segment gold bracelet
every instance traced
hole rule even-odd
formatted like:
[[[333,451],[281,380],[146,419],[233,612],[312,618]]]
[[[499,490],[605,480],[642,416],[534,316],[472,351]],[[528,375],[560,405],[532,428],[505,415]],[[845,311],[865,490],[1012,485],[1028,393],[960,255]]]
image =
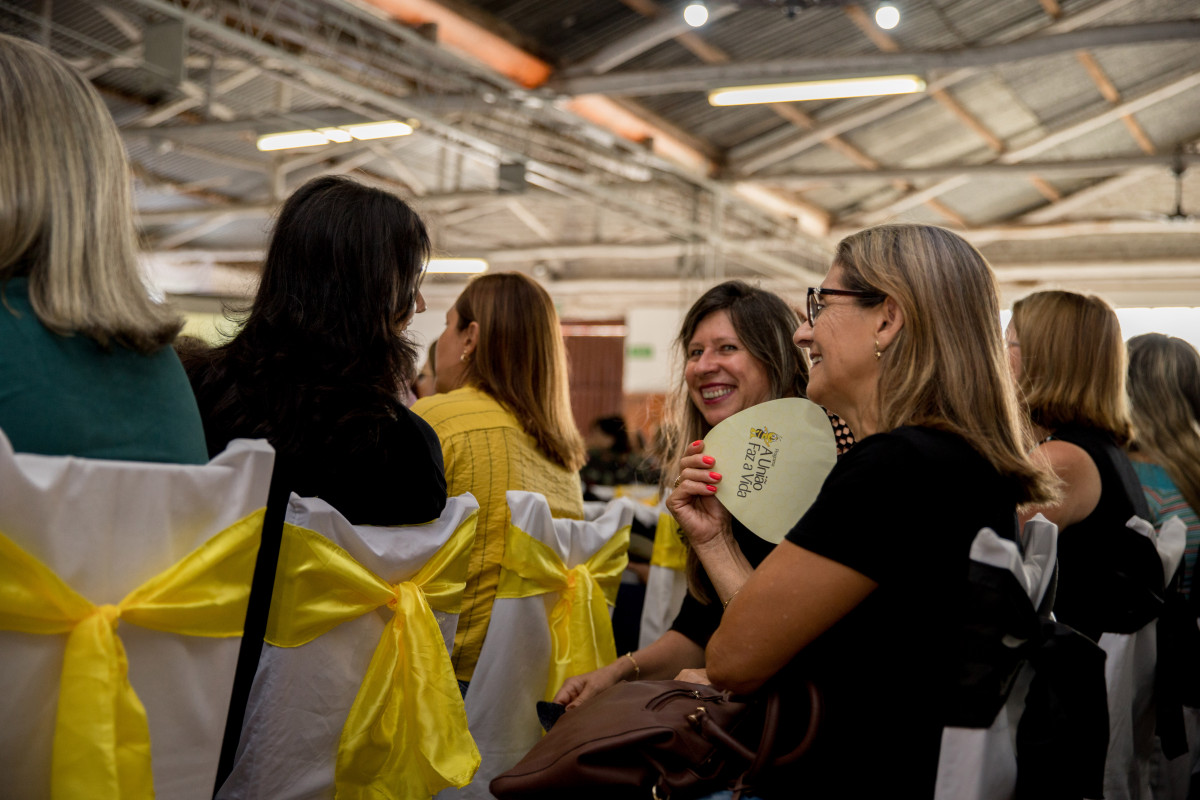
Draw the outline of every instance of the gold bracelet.
[[[633,656],[632,651],[625,653],[624,656],[630,659],[634,666],[635,672],[634,680],[640,680],[640,668],[636,660]]]

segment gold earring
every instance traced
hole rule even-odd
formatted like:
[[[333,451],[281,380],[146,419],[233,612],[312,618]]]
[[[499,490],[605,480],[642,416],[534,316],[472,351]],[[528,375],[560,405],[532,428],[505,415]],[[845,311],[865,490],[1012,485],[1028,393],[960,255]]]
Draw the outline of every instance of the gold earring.
[[[875,342],[875,346],[874,355],[877,360],[881,359],[882,353],[879,347],[878,341],[876,338]]]
[[[460,356],[460,363],[464,364],[468,362],[468,354],[464,351]]]

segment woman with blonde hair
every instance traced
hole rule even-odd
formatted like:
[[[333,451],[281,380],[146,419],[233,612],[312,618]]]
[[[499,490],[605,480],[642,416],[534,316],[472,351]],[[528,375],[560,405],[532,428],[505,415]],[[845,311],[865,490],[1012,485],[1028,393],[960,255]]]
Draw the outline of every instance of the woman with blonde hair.
[[[1043,291],[1016,301],[1007,333],[1012,370],[1039,442],[1033,456],[1048,464],[1062,483],[1060,500],[1023,509],[1022,520],[1039,512],[1058,526],[1058,580],[1053,609],[1056,619],[1102,644],[1114,657],[1108,670],[1110,741],[1105,767],[1104,796],[1112,800],[1149,796],[1155,740],[1153,671],[1128,667],[1117,648],[1122,640],[1102,637],[1106,634],[1135,634],[1161,615],[1164,593],[1163,565],[1153,540],[1127,526],[1132,517],[1150,520],[1148,504],[1125,448],[1133,434],[1125,390],[1126,355],[1116,312],[1101,298],[1067,291]]]
[[[1027,507],[1022,513],[1022,521],[1040,512],[1059,527],[1059,575],[1054,610],[1057,619],[1097,640],[1103,631],[1115,631],[1146,610],[1130,598],[1115,592],[1105,576],[1121,568],[1123,546],[1143,544],[1144,539],[1126,528],[1126,522],[1135,515],[1148,520],[1149,512],[1137,478],[1124,449],[1133,434],[1125,391],[1126,357],[1119,322],[1113,309],[1099,297],[1064,291],[1043,291],[1016,301],[1006,335],[1012,371],[1039,443],[1034,455],[1046,462],[1062,482],[1062,497],[1052,504]]]
[[[837,462],[812,506],[755,571],[739,550],[719,494],[731,490],[711,471],[723,468],[693,445],[682,460],[682,481],[667,501],[703,566],[726,613],[706,649],[706,671],[686,671],[680,676],[737,693],[753,690],[780,674],[813,679],[824,697],[824,716],[811,750],[795,767],[766,781],[756,792],[767,797],[792,797],[797,786],[815,797],[933,796],[939,750],[957,664],[947,626],[967,614],[971,544],[983,527],[1015,541],[1017,506],[1053,498],[1051,477],[1032,462],[1003,351],[996,286],[988,264],[972,246],[948,230],[923,225],[888,225],[865,230],[842,240],[823,284],[808,291],[807,317],[794,336],[810,357],[808,397],[845,420],[858,442]]]
[[[441,441],[448,494],[472,493],[479,501],[480,509],[452,659],[459,681],[471,680],[488,625],[499,576],[508,516],[505,492],[512,489],[543,493],[554,517],[583,519],[583,494],[577,472],[587,458],[583,440],[576,428],[570,406],[566,355],[557,314],[550,296],[538,283],[520,273],[493,273],[474,278],[446,314],[446,329],[436,343],[436,395],[418,400],[411,409],[431,425]]]
[[[0,34],[0,242],[0,424],[17,452],[176,463],[207,462],[199,413],[178,359],[169,346],[183,325],[175,311],[151,299],[139,270],[128,166],[119,132],[103,101],[85,78],[55,55],[35,44]]]
[[[1180,588],[1185,596],[1190,596],[1200,541],[1200,365],[1200,353],[1185,340],[1156,333],[1148,333],[1128,340],[1128,390],[1134,433],[1131,451],[1134,467],[1150,505],[1151,521],[1156,527],[1171,516],[1178,515],[1189,526]]]

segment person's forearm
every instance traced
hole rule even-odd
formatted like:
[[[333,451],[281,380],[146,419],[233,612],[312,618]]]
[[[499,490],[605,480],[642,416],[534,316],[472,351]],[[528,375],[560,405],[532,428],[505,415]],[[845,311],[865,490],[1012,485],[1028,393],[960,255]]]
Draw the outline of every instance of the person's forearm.
[[[704,649],[681,633],[669,629],[659,639],[632,654],[634,660],[623,656],[617,660],[622,663],[622,677],[626,680],[632,680],[636,678],[656,680],[674,678],[682,669],[702,667],[704,663]],[[633,660],[637,662],[638,670],[634,669]]]
[[[719,536],[701,545],[693,547],[723,606],[735,595],[754,571],[732,535]]]

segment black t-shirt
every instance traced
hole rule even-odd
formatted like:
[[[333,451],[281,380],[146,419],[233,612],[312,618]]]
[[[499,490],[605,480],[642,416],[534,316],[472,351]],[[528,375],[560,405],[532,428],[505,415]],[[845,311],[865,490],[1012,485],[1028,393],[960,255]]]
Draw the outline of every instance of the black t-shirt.
[[[812,506],[787,536],[787,541],[845,565],[877,582],[880,586],[855,609],[809,645],[785,668],[785,674],[812,677],[824,696],[825,715],[814,747],[787,781],[807,798],[932,797],[943,721],[942,709],[953,668],[946,630],[954,624],[965,592],[971,542],[981,528],[990,527],[1003,538],[1017,537],[1014,486],[957,435],[925,428],[907,427],[865,438],[836,463]],[[793,796],[788,787],[767,788],[768,796]]]
[[[1100,498],[1095,509],[1084,519],[1060,529],[1058,541],[1058,580],[1054,614],[1058,620],[1096,640],[1104,632],[1132,633],[1157,616],[1164,588],[1161,561],[1152,541],[1127,527],[1126,522],[1134,515],[1150,520],[1149,508],[1138,478],[1126,453],[1108,432],[1078,425],[1060,427],[1050,438],[1074,444],[1085,451],[1097,468],[1101,484]]]
[[[271,500],[285,503],[289,491],[305,497],[320,497],[355,525],[397,526],[426,523],[440,516],[446,504],[447,494],[440,440],[429,424],[398,403],[392,419],[345,416],[333,435],[324,430],[316,414],[302,441],[290,442],[285,449],[279,442],[270,441],[277,450],[275,492]],[[198,403],[210,454],[219,453],[234,438],[264,438],[256,430],[255,420],[232,423],[229,416],[215,413],[212,406],[225,387],[203,385],[199,369],[190,374]]]

